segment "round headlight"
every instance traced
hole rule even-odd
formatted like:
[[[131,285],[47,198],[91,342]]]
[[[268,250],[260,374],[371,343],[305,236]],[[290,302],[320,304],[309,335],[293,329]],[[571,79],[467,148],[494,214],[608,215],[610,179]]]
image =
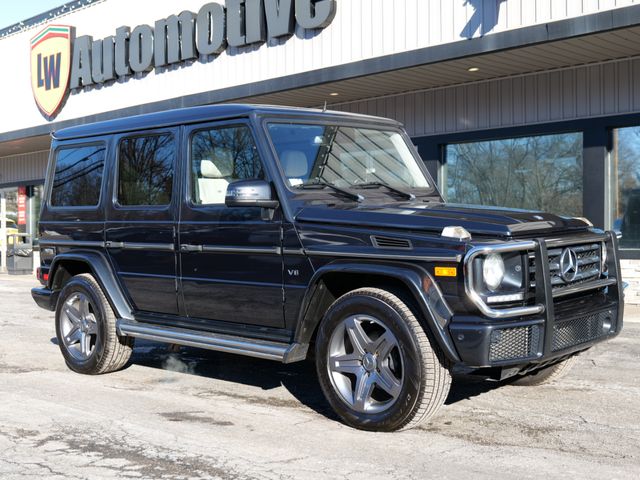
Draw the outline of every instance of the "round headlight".
[[[505,274],[505,267],[503,259],[500,254],[492,253],[485,258],[483,265],[483,278],[485,283],[489,290],[494,291],[501,285]]]

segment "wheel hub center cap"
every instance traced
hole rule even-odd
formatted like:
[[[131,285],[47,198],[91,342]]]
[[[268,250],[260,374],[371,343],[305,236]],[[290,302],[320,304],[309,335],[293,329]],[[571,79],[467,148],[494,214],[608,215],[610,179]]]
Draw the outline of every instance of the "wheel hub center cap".
[[[374,370],[375,370],[377,362],[375,356],[372,354],[368,353],[367,352],[362,359],[362,364],[366,371],[370,372]]]

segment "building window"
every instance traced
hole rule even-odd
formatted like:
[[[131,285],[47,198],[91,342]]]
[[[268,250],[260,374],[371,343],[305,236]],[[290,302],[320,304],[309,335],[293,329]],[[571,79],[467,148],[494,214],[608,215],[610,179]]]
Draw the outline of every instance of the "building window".
[[[582,133],[558,134],[454,144],[446,146],[446,159],[441,178],[442,191],[448,202],[499,206],[537,210],[572,216],[583,216],[583,175],[582,154],[583,148]]]
[[[613,130],[613,148],[611,154],[611,221],[613,229],[622,233],[622,237],[620,241],[620,247],[624,249],[640,249],[640,127],[631,127]]]
[[[171,201],[172,190],[176,152],[174,137],[169,134],[124,138],[119,145],[118,195],[118,204],[124,206],[135,206],[139,205],[152,206],[159,206],[168,205]]]

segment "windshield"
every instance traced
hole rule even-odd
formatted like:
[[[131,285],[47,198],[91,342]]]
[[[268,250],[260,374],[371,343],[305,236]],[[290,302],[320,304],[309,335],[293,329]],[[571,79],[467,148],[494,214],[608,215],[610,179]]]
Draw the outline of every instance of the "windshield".
[[[268,128],[283,171],[290,187],[302,189],[305,185],[324,184],[345,188],[381,184],[400,189],[429,188],[429,183],[402,135],[398,132],[346,126],[302,124],[292,123],[269,123]]]

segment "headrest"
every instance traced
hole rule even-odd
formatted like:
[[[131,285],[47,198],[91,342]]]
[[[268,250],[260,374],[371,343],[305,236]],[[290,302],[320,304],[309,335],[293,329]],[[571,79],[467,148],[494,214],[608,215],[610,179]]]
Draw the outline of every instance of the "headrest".
[[[287,178],[302,178],[307,176],[309,167],[307,158],[304,152],[296,150],[287,150],[282,153],[281,156],[282,167]]]
[[[217,165],[210,159],[203,159],[200,163],[200,169],[202,177],[207,178],[217,179],[221,179],[231,175],[231,172],[226,172],[222,163]]]

